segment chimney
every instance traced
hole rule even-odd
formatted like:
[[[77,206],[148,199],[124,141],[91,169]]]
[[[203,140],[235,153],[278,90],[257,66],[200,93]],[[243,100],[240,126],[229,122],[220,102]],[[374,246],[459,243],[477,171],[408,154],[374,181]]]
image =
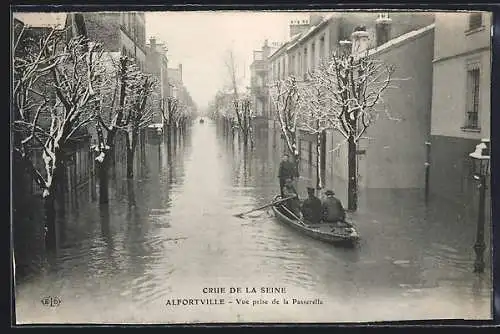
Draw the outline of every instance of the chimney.
[[[310,24],[309,20],[305,19],[303,20],[292,20],[289,26],[290,33],[290,37],[292,37],[297,34],[301,33],[305,31],[310,28]]]
[[[365,26],[357,26],[351,35],[352,45],[352,53],[354,54],[363,52],[367,50],[369,46],[369,35],[367,31]]]
[[[270,47],[267,39],[266,39],[262,48],[263,54],[263,58],[265,61],[268,57],[270,53]]]
[[[351,53],[352,51],[352,42],[349,40],[340,40],[339,43],[339,48],[340,54],[345,55],[347,55]]]
[[[152,50],[156,50],[156,38],[154,37],[150,37],[150,46]]]
[[[376,45],[377,47],[387,42],[391,39],[391,23],[392,21],[388,13],[381,13],[383,14],[379,14],[377,19],[376,20],[376,33],[375,31],[376,39]]]

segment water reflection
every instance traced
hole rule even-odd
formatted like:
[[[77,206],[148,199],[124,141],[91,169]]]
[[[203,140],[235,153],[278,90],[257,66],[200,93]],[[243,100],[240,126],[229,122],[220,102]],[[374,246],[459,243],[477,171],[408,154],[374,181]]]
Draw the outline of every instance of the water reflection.
[[[169,143],[168,138],[146,141],[142,172],[133,180],[125,180],[119,166],[112,185],[113,196],[108,206],[87,205],[87,209],[66,221],[66,237],[55,258],[55,269],[44,275],[38,275],[34,281],[18,285],[17,307],[20,320],[56,321],[63,319],[74,322],[97,321],[165,322],[183,319],[217,319],[225,321],[270,319],[309,320],[379,320],[382,316],[400,319],[409,316],[430,316],[428,305],[442,302],[433,311],[469,317],[488,314],[491,284],[485,275],[480,281],[471,271],[473,228],[445,211],[420,206],[419,193],[411,191],[367,191],[363,193],[359,212],[353,215],[363,238],[359,247],[354,249],[336,248],[305,236],[279,223],[265,210],[255,212],[240,219],[232,215],[268,203],[278,188],[277,168],[279,157],[270,146],[275,145],[272,136],[259,137],[253,150],[247,151],[216,135],[215,124],[207,120],[204,124],[194,123],[184,138]],[[307,312],[298,308],[253,309],[253,313],[236,309],[197,309],[196,313],[181,309],[165,311],[163,304],[166,298],[181,296],[200,297],[201,288],[209,286],[285,286],[292,296],[307,296],[325,300],[321,312]],[[48,293],[64,297],[65,308],[52,315],[33,305],[33,296]],[[342,188],[340,181],[335,180],[335,190]],[[303,177],[301,186],[305,189],[308,179]]]

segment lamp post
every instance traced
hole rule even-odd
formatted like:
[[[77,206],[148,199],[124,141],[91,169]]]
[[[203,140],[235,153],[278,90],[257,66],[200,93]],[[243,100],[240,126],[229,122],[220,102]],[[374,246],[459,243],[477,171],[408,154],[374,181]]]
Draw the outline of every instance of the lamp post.
[[[476,254],[476,259],[474,265],[474,272],[479,273],[484,272],[485,265],[484,260],[485,242],[484,238],[485,218],[485,196],[487,184],[486,181],[489,170],[490,158],[490,139],[482,139],[480,144],[476,145],[476,150],[468,155],[472,158],[473,165],[474,179],[478,181],[479,195],[478,218],[476,236],[476,241],[474,245],[474,249]]]

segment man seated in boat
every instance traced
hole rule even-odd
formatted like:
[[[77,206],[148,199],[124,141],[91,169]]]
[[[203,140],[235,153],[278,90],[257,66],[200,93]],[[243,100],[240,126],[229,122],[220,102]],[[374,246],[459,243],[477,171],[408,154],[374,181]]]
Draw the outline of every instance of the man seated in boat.
[[[331,190],[327,190],[325,193],[326,198],[324,199],[322,204],[323,212],[323,222],[338,224],[339,225],[343,223],[347,225],[351,225],[345,222],[345,211],[340,200],[335,197],[335,193]]]
[[[319,198],[315,196],[315,189],[311,187],[307,187],[308,198],[303,201],[301,208],[302,213],[305,221],[310,224],[317,224],[321,222],[323,212],[322,209],[322,204]]]
[[[300,217],[300,203],[297,192],[290,177],[285,180],[285,184],[282,190],[283,194],[283,198],[294,196],[296,196],[284,202],[284,207],[287,209],[284,209],[284,214],[288,217],[295,220]]]

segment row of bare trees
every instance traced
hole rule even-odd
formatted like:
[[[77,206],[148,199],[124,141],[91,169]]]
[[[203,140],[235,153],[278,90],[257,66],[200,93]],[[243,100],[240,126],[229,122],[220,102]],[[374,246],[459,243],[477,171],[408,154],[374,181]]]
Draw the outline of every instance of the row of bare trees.
[[[127,152],[127,178],[133,178],[133,160],[141,130],[152,121],[155,105],[152,96],[157,79],[140,71],[133,60],[115,53],[105,52],[100,44],[83,36],[76,36],[69,38],[66,31],[50,29],[43,32],[27,29],[21,24],[16,22],[13,46],[13,97],[12,101],[14,143],[13,147],[16,160],[32,175],[37,184],[41,188],[45,207],[45,222],[47,243],[51,244],[55,235],[55,209],[56,191],[63,179],[66,152],[70,151],[71,142],[77,134],[94,133],[98,143],[94,147],[99,179],[100,203],[108,203],[108,171],[114,164],[114,151],[117,134],[121,132],[125,137]],[[35,152],[41,150],[42,164],[36,163]]]
[[[385,63],[376,58],[368,51],[356,54],[338,50],[313,70],[308,72],[302,81],[293,75],[272,84],[271,93],[275,114],[288,151],[294,156],[297,164],[301,155],[298,149],[299,130],[316,135],[317,139],[316,147],[317,185],[318,189],[324,188],[324,182],[321,169],[323,164],[321,150],[324,143],[324,138],[326,130],[335,130],[346,139],[335,148],[347,142],[348,186],[348,210],[357,210],[357,152],[359,140],[363,137],[367,129],[379,116],[382,112],[386,112],[383,101],[383,93],[395,81],[393,74],[395,70],[394,66]]]
[[[230,138],[234,138],[235,133],[237,132],[245,150],[253,147],[254,143],[253,130],[253,126],[252,121],[254,117],[254,112],[250,94],[246,93],[241,93],[238,88],[240,80],[237,69],[237,65],[233,51],[229,49],[225,62],[225,66],[228,72],[228,76],[230,84],[228,89],[217,92],[211,105],[212,117],[218,119],[222,124],[225,132]]]
[[[179,100],[179,98],[172,96],[167,96],[162,103],[161,98],[160,99],[160,104],[159,108],[163,120],[164,128],[163,130],[165,134],[175,134],[179,130],[185,129],[188,120],[192,119],[193,116],[190,110],[188,105]],[[158,100],[154,94],[153,101]]]
[[[211,104],[211,117],[218,120],[222,125],[225,135],[232,139],[233,139],[237,132],[241,141],[245,149],[252,148],[254,144],[253,129],[253,125],[252,121],[254,116],[251,100],[249,94],[241,95],[236,99],[233,93],[219,91],[214,98]]]

